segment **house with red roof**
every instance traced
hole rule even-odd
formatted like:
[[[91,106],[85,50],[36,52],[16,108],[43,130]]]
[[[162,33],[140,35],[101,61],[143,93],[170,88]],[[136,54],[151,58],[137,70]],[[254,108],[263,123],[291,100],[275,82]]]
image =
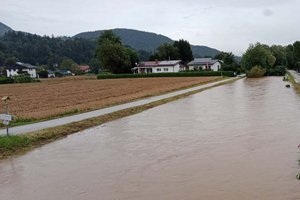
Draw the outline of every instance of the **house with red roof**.
[[[146,73],[164,73],[177,72],[182,71],[184,67],[181,63],[181,60],[167,60],[163,61],[148,61],[139,63],[136,67],[132,68],[133,73],[137,74]]]
[[[80,71],[86,73],[90,72],[90,66],[86,65],[82,66],[79,66]]]

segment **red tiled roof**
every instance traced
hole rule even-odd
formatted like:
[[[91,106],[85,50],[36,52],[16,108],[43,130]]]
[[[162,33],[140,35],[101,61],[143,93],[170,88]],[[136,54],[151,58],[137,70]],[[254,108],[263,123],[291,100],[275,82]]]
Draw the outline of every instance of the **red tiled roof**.
[[[79,67],[81,71],[86,71],[90,69],[90,67],[86,65],[87,66],[81,66]]]

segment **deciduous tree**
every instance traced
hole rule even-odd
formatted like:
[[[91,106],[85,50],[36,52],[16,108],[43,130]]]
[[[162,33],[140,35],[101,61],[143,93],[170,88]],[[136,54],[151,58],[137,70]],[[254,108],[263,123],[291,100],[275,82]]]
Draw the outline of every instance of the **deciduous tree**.
[[[190,43],[187,41],[183,39],[182,39],[178,41],[175,41],[174,43],[174,47],[178,49],[179,57],[183,62],[184,63],[186,64],[194,59],[193,54]]]

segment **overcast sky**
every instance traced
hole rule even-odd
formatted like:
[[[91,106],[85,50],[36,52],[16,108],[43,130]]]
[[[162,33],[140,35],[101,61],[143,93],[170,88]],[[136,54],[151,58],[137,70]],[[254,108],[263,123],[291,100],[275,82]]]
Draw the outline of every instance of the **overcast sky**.
[[[163,34],[175,40],[183,38],[196,45],[205,45],[225,51],[231,51],[240,56],[247,48],[250,43],[256,43],[257,41],[268,44],[279,44],[286,45],[300,39],[300,27],[299,23],[300,15],[300,0],[146,0],[46,0],[0,0],[0,21],[14,29],[42,35],[68,36],[72,36],[80,32],[116,28],[128,28]]]

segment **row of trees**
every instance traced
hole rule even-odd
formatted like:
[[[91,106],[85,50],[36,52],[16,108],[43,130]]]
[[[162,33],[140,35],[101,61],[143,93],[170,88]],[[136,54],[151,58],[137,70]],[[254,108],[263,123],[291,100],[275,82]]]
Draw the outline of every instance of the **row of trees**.
[[[241,65],[244,70],[251,76],[270,75],[284,75],[286,68],[300,70],[300,42],[298,41],[292,45],[284,46],[279,45],[275,45],[269,46],[261,43],[251,44],[242,58]]]

